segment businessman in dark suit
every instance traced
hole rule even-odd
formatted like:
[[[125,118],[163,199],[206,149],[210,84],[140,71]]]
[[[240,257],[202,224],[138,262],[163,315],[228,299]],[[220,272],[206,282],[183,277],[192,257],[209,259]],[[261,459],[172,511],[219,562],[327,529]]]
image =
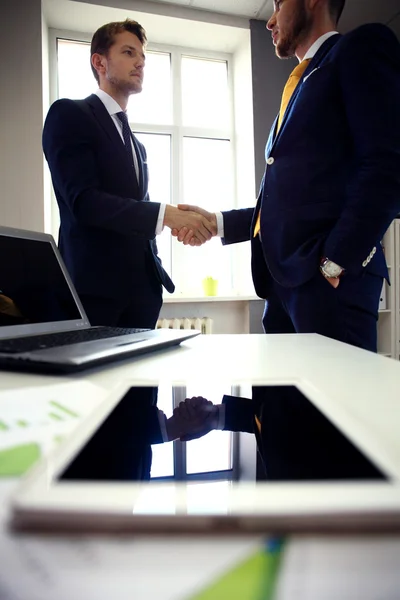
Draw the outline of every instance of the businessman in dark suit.
[[[126,111],[129,96],[141,92],[144,75],[146,35],[144,29],[136,22],[128,19],[124,22],[108,23],[95,32],[91,45],[91,66],[99,87],[97,92],[83,100],[62,99],[52,105],[47,116],[43,133],[43,148],[50,170],[60,213],[59,245],[61,253],[92,325],[154,328],[162,302],[162,285],[172,294],[174,285],[158,259],[155,235],[161,233],[164,226],[181,228],[185,224],[194,232],[198,244],[210,239],[213,229],[205,217],[194,213],[186,214],[178,208],[149,201],[146,150],[130,131]]]
[[[380,241],[400,208],[400,46],[394,35],[387,27],[377,24],[365,25],[343,36],[335,31],[346,0],[276,0],[274,13],[266,26],[272,34],[277,56],[281,58],[296,57],[299,62],[285,88],[279,113],[271,129],[265,150],[266,166],[256,207],[213,215],[224,244],[252,240],[252,273],[256,293],[267,301],[262,322],[266,333],[318,333],[375,352],[377,348],[377,323],[380,292],[388,272]],[[277,431],[284,431],[289,422],[314,436],[318,417],[313,418],[313,426],[296,411],[279,412],[280,392],[271,390],[264,400],[263,420],[273,419]],[[190,231],[174,232],[180,241],[191,243]],[[295,405],[299,398],[294,391],[291,402]],[[197,209],[211,220],[212,213]],[[197,207],[183,206],[191,211]],[[281,449],[276,435],[278,453]]]

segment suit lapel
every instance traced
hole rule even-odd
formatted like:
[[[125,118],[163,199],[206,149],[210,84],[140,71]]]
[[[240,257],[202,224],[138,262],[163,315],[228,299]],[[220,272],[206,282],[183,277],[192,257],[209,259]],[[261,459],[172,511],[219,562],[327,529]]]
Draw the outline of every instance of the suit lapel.
[[[342,36],[340,34],[336,34],[327,39],[312,59],[299,82],[290,100],[288,105],[278,133],[275,136],[277,121],[276,121],[271,131],[270,138],[273,134],[273,142],[269,150],[269,154],[272,152],[284,129],[289,113],[299,94],[304,80],[319,66],[325,57]]]
[[[123,141],[117,130],[113,120],[102,102],[94,93],[86,99],[86,100],[94,116],[99,124],[106,133],[115,147],[118,153],[118,157],[121,162],[126,165],[126,170],[132,173],[132,178],[139,189],[141,189],[141,184],[137,180],[135,170],[130,163]],[[139,155],[138,157],[138,163],[142,162]],[[135,144],[135,149],[138,147]]]
[[[267,159],[270,154],[274,144],[276,137],[277,125],[278,127],[279,113],[276,117],[274,122],[271,128],[265,151],[265,159]]]

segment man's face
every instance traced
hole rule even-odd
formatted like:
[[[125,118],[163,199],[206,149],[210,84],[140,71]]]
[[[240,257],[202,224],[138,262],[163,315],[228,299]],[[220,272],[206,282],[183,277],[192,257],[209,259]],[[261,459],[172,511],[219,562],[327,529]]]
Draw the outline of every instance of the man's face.
[[[288,58],[294,56],[299,45],[305,40],[311,29],[312,25],[312,18],[307,9],[306,0],[274,0],[274,13],[268,22],[267,27],[272,33],[273,43],[275,47],[276,55],[280,58]]]
[[[124,32],[116,35],[114,43],[110,48],[107,56],[102,56],[102,64],[104,68],[100,76],[104,78],[115,87],[126,94],[135,94],[141,92],[143,83],[145,60],[145,56],[143,46],[137,36],[125,30]]]

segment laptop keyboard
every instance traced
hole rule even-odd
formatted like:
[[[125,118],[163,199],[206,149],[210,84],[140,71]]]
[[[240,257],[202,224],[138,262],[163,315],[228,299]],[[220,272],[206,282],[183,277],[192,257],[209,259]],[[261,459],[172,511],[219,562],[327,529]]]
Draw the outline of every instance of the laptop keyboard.
[[[148,331],[150,329],[130,328],[94,327],[89,329],[54,333],[37,336],[30,336],[4,340],[0,340],[0,353],[19,353],[62,346],[91,341]]]

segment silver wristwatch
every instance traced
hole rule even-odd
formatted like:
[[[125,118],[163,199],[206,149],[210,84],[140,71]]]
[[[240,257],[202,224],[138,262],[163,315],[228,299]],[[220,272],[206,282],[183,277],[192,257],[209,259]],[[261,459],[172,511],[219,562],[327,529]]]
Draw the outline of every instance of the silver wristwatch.
[[[323,258],[320,265],[320,269],[323,275],[328,278],[336,278],[340,277],[344,270],[342,267],[327,258]]]

